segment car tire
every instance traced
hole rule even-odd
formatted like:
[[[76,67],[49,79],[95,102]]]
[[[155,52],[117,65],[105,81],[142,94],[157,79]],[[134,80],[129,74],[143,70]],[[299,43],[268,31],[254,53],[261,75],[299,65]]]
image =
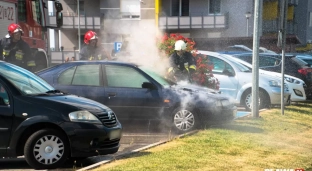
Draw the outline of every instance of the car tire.
[[[242,101],[243,105],[247,111],[251,111],[252,107],[252,94],[251,89],[247,89],[249,90],[245,91],[242,97]],[[268,107],[270,104],[270,100],[267,94],[262,90],[260,90],[259,93],[259,109],[262,109]]]
[[[172,126],[175,132],[180,133],[185,133],[195,129],[198,128],[199,124],[199,120],[198,115],[193,111],[195,110],[180,108],[178,108],[174,110],[172,116]]]
[[[69,153],[69,145],[66,136],[62,133],[56,130],[48,129],[44,129],[36,132],[31,135],[26,142],[24,149],[24,155],[26,160],[29,165],[35,169],[52,169],[57,168],[63,164],[67,160]]]

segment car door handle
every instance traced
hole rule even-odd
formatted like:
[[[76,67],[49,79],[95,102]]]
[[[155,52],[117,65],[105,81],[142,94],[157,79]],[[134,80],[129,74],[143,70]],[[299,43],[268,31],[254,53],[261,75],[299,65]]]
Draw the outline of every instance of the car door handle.
[[[113,92],[112,92],[107,94],[109,95],[107,96],[112,97],[114,97],[118,94]]]

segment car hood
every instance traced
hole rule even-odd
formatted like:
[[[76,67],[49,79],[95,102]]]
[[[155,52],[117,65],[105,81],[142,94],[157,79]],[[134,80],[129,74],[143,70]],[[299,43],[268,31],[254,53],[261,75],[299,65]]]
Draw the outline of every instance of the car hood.
[[[220,99],[224,99],[228,98],[220,94],[220,91],[219,91],[212,89],[195,85],[183,83],[179,83],[176,85],[174,85],[167,88],[175,92],[179,95],[184,95],[191,94],[196,96],[194,97],[198,97],[196,95],[200,96],[204,96],[208,98]]]
[[[60,108],[75,108],[79,110],[86,110],[92,113],[101,113],[104,111],[111,110],[111,109],[104,105],[95,101],[82,97],[81,97],[74,95],[48,95],[46,96],[32,96],[31,98],[33,102],[38,103],[44,103],[41,105],[45,105],[46,107],[55,108],[55,107]]]
[[[268,71],[260,69],[259,72],[261,74],[266,75],[277,78],[277,79],[281,79],[282,75],[281,73],[273,72]],[[285,74],[284,73],[284,77],[288,77],[299,81],[301,82],[305,82],[304,81],[296,77]]]

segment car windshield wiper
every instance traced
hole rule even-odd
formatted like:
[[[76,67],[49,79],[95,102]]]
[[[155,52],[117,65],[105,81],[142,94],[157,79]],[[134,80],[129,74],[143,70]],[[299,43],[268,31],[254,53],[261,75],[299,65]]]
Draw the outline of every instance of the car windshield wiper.
[[[29,94],[29,95],[36,96],[48,96],[54,94],[63,94],[61,95],[69,94],[64,92],[63,92],[59,90],[49,90],[49,91],[42,93],[33,94]]]
[[[68,94],[59,90],[50,90],[44,93],[51,94],[57,94],[55,93]]]

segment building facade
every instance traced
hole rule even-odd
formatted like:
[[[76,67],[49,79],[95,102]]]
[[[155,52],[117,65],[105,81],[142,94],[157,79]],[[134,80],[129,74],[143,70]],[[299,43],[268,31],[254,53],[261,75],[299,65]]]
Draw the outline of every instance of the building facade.
[[[100,37],[100,43],[109,51],[114,50],[116,41],[122,43],[126,41],[139,47],[154,42],[155,36],[164,33],[179,33],[196,41],[199,49],[216,51],[228,46],[236,44],[242,44],[251,48],[252,44],[254,24],[254,1],[246,0],[142,0],[79,0],[79,8],[76,0],[59,0],[63,5],[63,27],[59,30],[55,30],[55,37],[60,38],[54,47],[64,47],[64,49],[69,51],[79,47],[79,38],[78,34],[80,29],[80,33],[81,47],[83,44],[83,37],[85,32],[91,29],[97,32]],[[312,8],[312,1],[308,0],[289,0],[287,21],[287,51],[294,51],[297,44],[305,44],[312,40],[312,16],[311,12]],[[260,29],[260,46],[277,51],[277,34],[279,30],[279,15],[281,0],[263,0],[263,13],[261,14]],[[78,10],[81,16],[78,17]],[[77,23],[80,18],[80,25]]]

